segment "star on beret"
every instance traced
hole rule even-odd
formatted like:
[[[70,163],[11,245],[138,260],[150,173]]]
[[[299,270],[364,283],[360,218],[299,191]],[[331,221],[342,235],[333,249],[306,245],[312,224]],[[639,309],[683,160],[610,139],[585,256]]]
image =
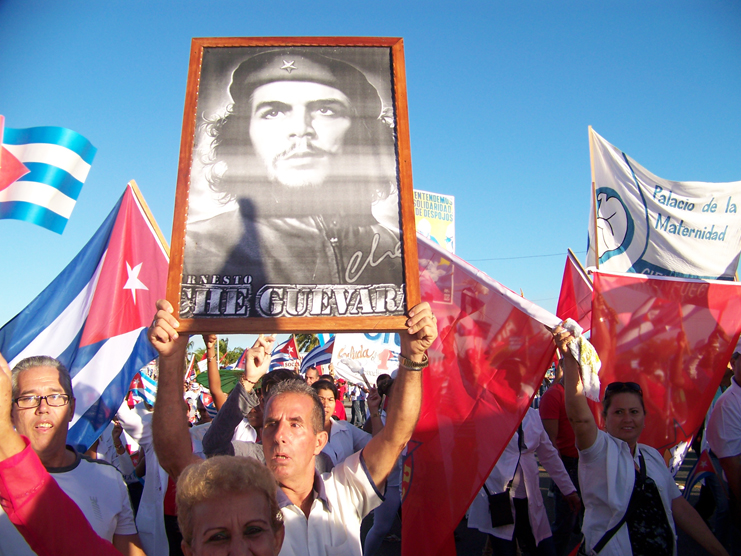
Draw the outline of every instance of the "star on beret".
[[[290,74],[292,70],[296,70],[297,69],[294,64],[294,61],[289,61],[283,60],[283,66],[281,66],[280,70],[285,70]]]

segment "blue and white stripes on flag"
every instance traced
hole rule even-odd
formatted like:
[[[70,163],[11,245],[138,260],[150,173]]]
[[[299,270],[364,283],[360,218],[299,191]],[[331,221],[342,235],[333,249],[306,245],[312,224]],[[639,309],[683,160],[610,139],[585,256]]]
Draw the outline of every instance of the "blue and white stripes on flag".
[[[715,468],[709,454],[707,449],[702,451],[695,464],[688,474],[685,480],[685,487],[683,493],[684,498],[689,500],[693,487],[700,481],[711,475],[716,473]]]
[[[60,234],[62,233],[71,214],[88,174],[97,149],[83,136],[69,129],[58,127],[39,127],[24,129],[14,129],[5,127],[2,145],[29,169],[29,173],[0,192],[0,219],[12,219],[28,221]]]
[[[151,377],[149,373],[143,370],[141,373],[141,376],[143,388],[140,393],[143,398],[149,405],[154,406],[155,404],[157,392],[157,382]]]
[[[157,232],[143,223],[144,215],[138,191],[132,181],[117,204],[91,239],[64,270],[22,311],[0,329],[0,350],[12,368],[24,358],[39,355],[51,356],[62,362],[70,372],[75,400],[75,412],[66,441],[83,452],[96,440],[120,406],[129,389],[133,376],[158,355],[147,338],[150,309],[154,313],[154,299],[164,296],[168,261],[166,249],[158,239]],[[141,259],[145,261],[138,278],[145,280],[148,290],[138,290],[137,300],[146,316],[132,317],[129,309],[133,306],[132,293],[123,282],[105,278],[112,275],[111,268],[123,267],[124,276],[128,265]],[[112,323],[115,329],[97,338],[98,329],[90,331],[90,324],[102,320]],[[93,340],[85,341],[86,335]]]
[[[205,408],[208,415],[213,419],[215,418],[218,413],[218,410],[213,402],[213,398],[209,395],[207,393],[201,392],[200,395],[201,400]]]
[[[302,360],[300,368],[301,374],[305,374],[310,367],[317,367],[321,365],[325,365],[331,363],[334,344],[334,336],[327,342],[312,349]]]
[[[268,373],[280,368],[288,368],[293,369],[296,359],[292,358],[288,354],[279,352],[277,353],[274,352],[272,355]]]

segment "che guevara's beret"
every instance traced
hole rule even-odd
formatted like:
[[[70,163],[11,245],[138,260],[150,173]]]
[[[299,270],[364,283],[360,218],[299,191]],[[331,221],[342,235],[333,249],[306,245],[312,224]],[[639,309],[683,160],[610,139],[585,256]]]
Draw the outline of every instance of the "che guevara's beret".
[[[378,119],[383,109],[382,102],[376,89],[368,80],[364,73],[348,63],[313,52],[306,48],[285,48],[277,50],[266,51],[246,59],[233,72],[229,91],[233,100],[237,102],[242,99],[248,99],[257,87],[269,83],[280,81],[313,82],[333,87],[343,92],[350,100],[358,115]]]

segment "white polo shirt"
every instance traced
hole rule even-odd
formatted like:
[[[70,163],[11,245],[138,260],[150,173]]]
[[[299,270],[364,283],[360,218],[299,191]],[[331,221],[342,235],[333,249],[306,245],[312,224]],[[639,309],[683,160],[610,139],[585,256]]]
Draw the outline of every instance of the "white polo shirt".
[[[285,525],[285,537],[280,556],[362,556],[362,548],[360,536],[361,521],[368,513],[382,502],[383,498],[373,482],[361,457],[362,451],[351,455],[329,473],[315,474],[314,489],[314,499],[308,519],[300,509],[291,502],[281,489],[278,489],[278,499]]]
[[[712,411],[707,428],[707,438],[711,451],[719,458],[731,457],[741,454],[741,387],[733,377],[729,387],[718,399]]]

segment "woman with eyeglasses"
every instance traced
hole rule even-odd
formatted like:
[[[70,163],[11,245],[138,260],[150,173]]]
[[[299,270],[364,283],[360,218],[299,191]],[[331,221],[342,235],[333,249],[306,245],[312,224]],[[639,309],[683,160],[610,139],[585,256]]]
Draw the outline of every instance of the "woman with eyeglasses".
[[[675,523],[707,550],[712,555],[728,555],[696,511],[681,494],[661,455],[653,448],[637,442],[644,428],[646,414],[642,390],[639,384],[632,382],[613,382],[607,386],[602,403],[605,430],[599,430],[586,399],[580,377],[579,366],[567,346],[574,338],[570,332],[560,327],[554,333],[554,338],[563,358],[564,383],[566,411],[574,431],[579,452],[579,479],[585,511],[582,529],[587,554],[623,556],[672,556],[677,554]]]

